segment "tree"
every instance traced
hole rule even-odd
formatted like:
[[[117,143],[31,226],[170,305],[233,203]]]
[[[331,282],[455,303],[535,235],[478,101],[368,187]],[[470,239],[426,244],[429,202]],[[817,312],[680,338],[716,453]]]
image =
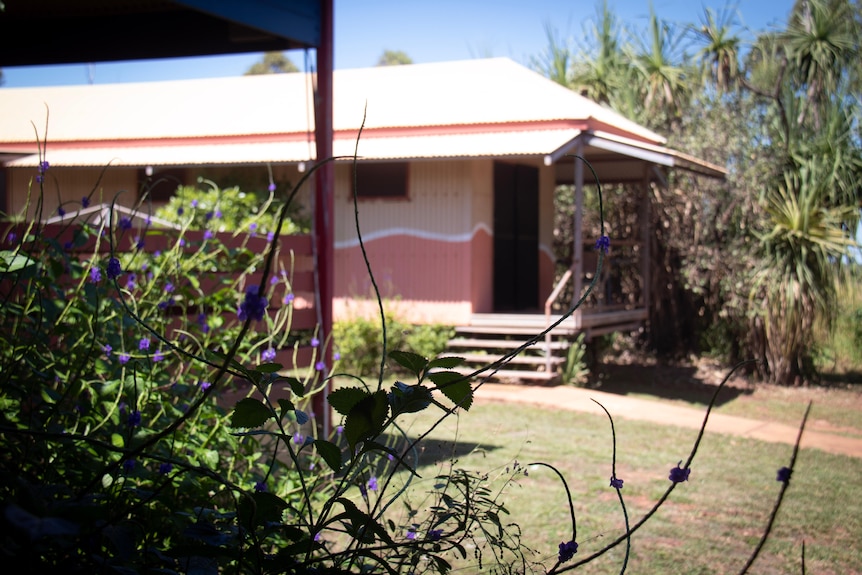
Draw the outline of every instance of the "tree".
[[[543,53],[530,57],[530,67],[544,76],[559,84],[568,88],[573,88],[572,65],[573,56],[571,48],[559,38],[557,32],[550,24],[546,22],[545,29],[548,44]]]
[[[657,118],[671,125],[687,106],[694,89],[689,68],[683,60],[684,56],[680,52],[683,34],[679,33],[674,26],[658,18],[655,12],[651,7],[649,28],[646,37],[638,42],[638,46],[630,57],[642,95],[644,118]]]
[[[606,0],[597,14],[598,22],[592,26],[592,37],[595,44],[593,50],[584,51],[574,67],[574,73],[571,82],[575,89],[583,95],[599,103],[611,104],[611,99],[621,94],[628,72],[624,55],[619,42],[619,31],[615,15],[610,11]]]
[[[296,65],[282,52],[265,52],[261,60],[255,63],[246,71],[244,75],[259,75],[279,73],[294,73],[299,71]]]
[[[376,65],[379,66],[404,65],[413,64],[413,60],[403,51],[397,50],[384,50]]]
[[[725,92],[731,89],[736,84],[739,73],[739,51],[741,42],[739,37],[732,33],[731,27],[734,21],[732,12],[726,9],[717,18],[711,9],[706,8],[700,29],[694,29],[695,37],[705,44],[699,52],[702,76],[704,80],[711,81],[720,92]]]

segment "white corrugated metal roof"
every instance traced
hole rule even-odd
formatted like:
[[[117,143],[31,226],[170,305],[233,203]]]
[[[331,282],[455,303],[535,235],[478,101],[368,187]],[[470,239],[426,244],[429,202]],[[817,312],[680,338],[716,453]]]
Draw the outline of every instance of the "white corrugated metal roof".
[[[33,142],[37,131],[42,134],[48,113],[48,141],[137,140],[272,134],[302,134],[314,129],[310,92],[311,76],[299,73],[162,82],[31,88],[6,88],[0,91],[0,143]],[[335,71],[334,76],[334,102],[333,121],[335,130],[358,130],[367,107],[366,129],[482,124],[501,124],[563,120],[595,120],[635,137],[659,144],[666,142],[661,136],[506,58],[494,58],[451,62]]]

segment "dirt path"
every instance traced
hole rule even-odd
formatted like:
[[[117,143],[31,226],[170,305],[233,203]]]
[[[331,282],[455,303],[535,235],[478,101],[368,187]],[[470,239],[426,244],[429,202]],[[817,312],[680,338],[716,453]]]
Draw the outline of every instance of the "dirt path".
[[[705,410],[673,405],[658,401],[645,400],[602,391],[565,386],[554,387],[493,384],[485,384],[475,393],[476,402],[489,401],[521,403],[540,407],[570,410],[605,415],[591,399],[601,402],[614,417],[638,420],[693,429],[699,429],[703,422]],[[770,442],[794,444],[799,429],[788,425],[716,413],[711,413],[706,432],[739,436]],[[800,445],[804,448],[813,448],[836,454],[862,458],[862,439],[853,438],[806,429]]]

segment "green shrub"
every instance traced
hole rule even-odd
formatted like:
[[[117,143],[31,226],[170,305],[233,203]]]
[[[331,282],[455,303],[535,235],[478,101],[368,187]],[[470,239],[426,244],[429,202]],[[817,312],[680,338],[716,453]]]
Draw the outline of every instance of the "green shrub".
[[[567,356],[562,375],[562,381],[567,384],[574,385],[579,385],[585,383],[590,373],[587,358],[587,348],[585,342],[585,336],[582,332],[568,349]]]
[[[365,376],[378,373],[383,350],[383,341],[382,326],[379,318],[369,319],[357,316],[351,319],[337,322],[333,325],[333,334],[335,343],[340,355],[339,371]],[[431,360],[446,349],[446,344],[455,332],[451,327],[439,325],[411,325],[404,322],[391,312],[386,312],[386,318],[388,351],[409,351]]]

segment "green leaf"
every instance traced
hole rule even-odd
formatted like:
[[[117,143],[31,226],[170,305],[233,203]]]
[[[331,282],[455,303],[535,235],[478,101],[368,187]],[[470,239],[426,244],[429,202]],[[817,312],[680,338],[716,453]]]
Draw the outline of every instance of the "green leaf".
[[[373,438],[382,433],[388,410],[387,395],[382,389],[366,397],[353,406],[346,417],[344,427],[344,435],[352,451],[354,451],[357,444],[361,441]]]
[[[0,250],[0,272],[15,272],[32,265],[37,265],[37,261],[23,254],[14,252],[7,250]]]
[[[369,392],[361,388],[351,387],[349,388],[342,388],[334,391],[328,395],[327,399],[331,407],[340,414],[346,416],[355,405],[365,398],[370,396]]]
[[[279,371],[283,368],[282,364],[276,363],[264,363],[257,366],[254,370],[260,373],[275,373]]]
[[[431,391],[427,388],[420,384],[409,386],[401,382],[396,382],[388,396],[389,402],[392,408],[393,414],[410,413],[420,412],[428,407],[432,401]]]
[[[342,467],[342,456],[340,448],[330,442],[323,440],[315,440],[314,445],[320,455],[332,470],[337,473],[341,471]]]
[[[473,400],[473,391],[469,380],[459,373],[453,372],[438,372],[429,375],[429,379],[434,382],[439,390],[458,406],[467,410],[471,407]]]
[[[340,503],[344,507],[345,511],[334,518],[336,520],[347,520],[347,532],[354,537],[365,543],[373,543],[375,534],[382,540],[390,544],[394,544],[394,542],[384,527],[377,522],[374,518],[358,509],[353,502],[345,498],[338,498],[336,501]]]
[[[275,415],[271,409],[258,400],[253,398],[246,398],[238,402],[234,409],[231,419],[231,426],[238,427],[251,428],[260,426]]]
[[[286,399],[279,399],[278,402],[280,409],[279,419],[283,419],[288,412],[292,412],[296,409],[292,402]]]
[[[289,506],[282,498],[268,492],[255,492],[248,497],[242,497],[239,506],[239,513],[243,524],[247,527],[252,527],[264,524],[268,522],[282,522],[282,512]]]
[[[395,361],[400,365],[418,377],[420,377],[422,373],[426,368],[428,364],[428,360],[422,356],[411,352],[399,351],[392,351],[389,355],[391,359]]]
[[[287,382],[290,387],[292,392],[298,397],[302,397],[305,395],[305,391],[303,383],[298,379],[294,377],[287,377],[283,378],[280,378],[275,381],[280,382]]]
[[[428,370],[435,368],[451,369],[463,364],[464,362],[464,358],[458,357],[445,357],[432,360],[428,363]]]

